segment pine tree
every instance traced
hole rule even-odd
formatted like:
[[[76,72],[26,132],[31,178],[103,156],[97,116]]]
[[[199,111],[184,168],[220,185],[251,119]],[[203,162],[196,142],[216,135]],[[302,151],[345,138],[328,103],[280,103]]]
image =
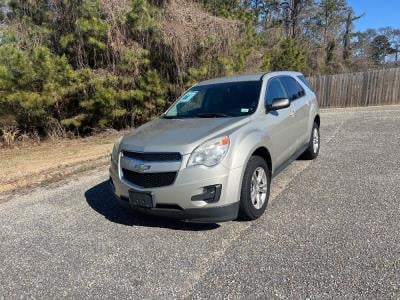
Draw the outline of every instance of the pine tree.
[[[306,57],[305,52],[299,44],[295,40],[291,38],[287,38],[281,42],[278,49],[273,52],[270,64],[272,70],[284,70],[304,72],[306,71]]]

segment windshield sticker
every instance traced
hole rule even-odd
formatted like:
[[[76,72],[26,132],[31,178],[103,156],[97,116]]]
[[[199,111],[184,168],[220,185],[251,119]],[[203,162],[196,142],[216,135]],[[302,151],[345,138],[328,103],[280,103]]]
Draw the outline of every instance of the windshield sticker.
[[[241,111],[243,113],[248,113],[249,111],[249,109],[247,108],[242,108]]]
[[[189,91],[181,97],[179,101],[179,103],[186,103],[190,101],[194,96],[198,94],[199,91]]]

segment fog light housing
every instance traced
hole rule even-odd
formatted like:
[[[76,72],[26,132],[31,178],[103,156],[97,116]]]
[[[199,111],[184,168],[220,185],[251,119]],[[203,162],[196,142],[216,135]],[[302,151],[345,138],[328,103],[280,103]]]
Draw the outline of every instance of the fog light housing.
[[[203,187],[203,193],[196,195],[192,196],[191,200],[194,201],[204,201],[208,203],[215,203],[219,201],[220,196],[222,188],[222,185],[220,184],[216,185],[208,186]]]

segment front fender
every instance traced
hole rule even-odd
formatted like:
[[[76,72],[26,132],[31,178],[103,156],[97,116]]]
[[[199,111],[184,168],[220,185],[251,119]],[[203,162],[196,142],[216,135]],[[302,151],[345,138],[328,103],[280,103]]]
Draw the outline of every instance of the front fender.
[[[269,135],[262,131],[255,129],[257,130],[246,131],[236,137],[232,146],[230,150],[231,151],[226,167],[232,169],[239,168],[247,165],[247,163],[251,156],[258,148],[263,147],[269,151],[271,143],[271,139]]]
[[[233,143],[226,161],[226,167],[232,170],[235,169],[240,170],[240,178],[236,187],[235,193],[240,196],[241,187],[243,179],[247,164],[249,160],[252,155],[257,149],[261,147],[265,147],[269,152],[271,139],[266,133],[261,131],[262,130],[254,129],[252,130],[243,132],[243,133],[236,136],[235,139],[232,139]]]

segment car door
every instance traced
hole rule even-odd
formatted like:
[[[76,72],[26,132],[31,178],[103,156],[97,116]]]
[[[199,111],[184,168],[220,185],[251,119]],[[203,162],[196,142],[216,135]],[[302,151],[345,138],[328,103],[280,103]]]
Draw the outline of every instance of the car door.
[[[272,141],[272,150],[278,167],[290,158],[296,150],[295,140],[296,141],[295,127],[292,106],[287,108],[269,112],[266,116],[268,124],[268,133]],[[270,105],[274,99],[288,98],[287,93],[279,77],[275,77],[268,81],[265,99],[266,105]]]
[[[311,87],[304,77],[304,75],[296,76],[296,80],[304,86],[300,87],[304,90],[304,96],[300,99],[302,104],[301,110],[302,120],[302,128],[304,128],[303,134],[304,134],[300,139],[300,146],[308,143],[310,139],[311,130],[310,126],[311,116],[312,101],[315,100],[315,94],[312,92]]]
[[[297,81],[296,79],[290,76],[285,76],[281,78],[281,79],[284,86],[289,96],[293,113],[294,131],[296,143],[295,150],[296,151],[305,144],[307,139],[309,139],[308,126],[309,103],[308,103],[305,90],[302,87]]]

